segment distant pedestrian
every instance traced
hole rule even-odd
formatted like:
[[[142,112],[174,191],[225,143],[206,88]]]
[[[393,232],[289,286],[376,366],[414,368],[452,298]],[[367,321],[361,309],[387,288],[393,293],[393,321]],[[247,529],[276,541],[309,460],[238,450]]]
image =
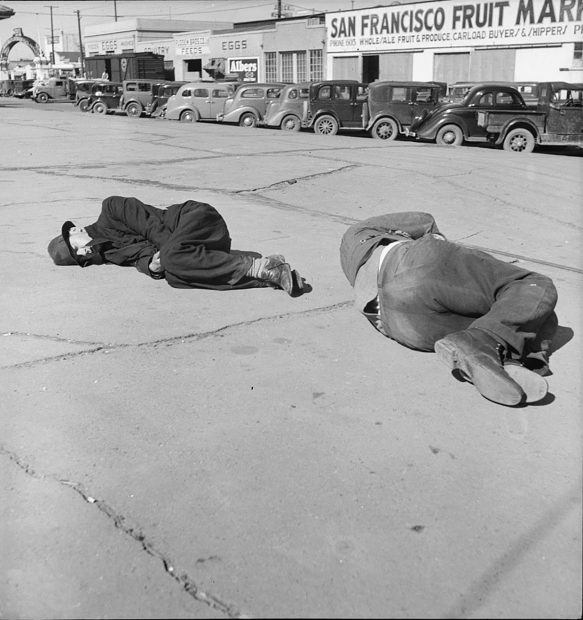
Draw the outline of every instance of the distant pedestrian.
[[[292,296],[302,291],[303,281],[297,271],[293,270],[281,254],[262,257],[247,253],[231,252],[231,238],[225,221],[215,208],[208,204],[191,200],[162,209],[148,205],[133,197],[110,196],[103,201],[101,213],[95,223],[82,228],[69,221],[62,224],[61,233],[49,243],[48,252],[56,265],[77,265],[83,267],[108,263],[124,266],[134,266],[139,271],[155,279],[165,279],[170,286],[177,288],[202,288],[220,290],[239,289],[269,286],[282,289]]]
[[[485,398],[504,405],[513,406],[541,400],[547,393],[548,387],[543,375],[547,374],[550,344],[559,324],[554,311],[558,294],[550,278],[499,260],[486,253],[445,240],[432,215],[420,212],[402,212],[373,217],[351,226],[343,236],[340,248],[341,265],[348,280],[354,288],[357,307],[382,334],[412,349],[436,352],[458,379],[470,381]]]

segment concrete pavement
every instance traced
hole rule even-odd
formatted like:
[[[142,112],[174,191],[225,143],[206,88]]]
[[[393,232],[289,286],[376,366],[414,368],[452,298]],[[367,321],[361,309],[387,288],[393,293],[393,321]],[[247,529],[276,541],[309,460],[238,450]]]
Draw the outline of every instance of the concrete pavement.
[[[447,148],[402,141],[386,145],[362,136],[323,137],[261,129],[81,114],[67,104],[40,105],[0,99],[0,194],[3,282],[0,322],[0,490],[0,618],[326,617],[569,618],[581,616],[581,233],[582,157],[552,149],[522,157],[482,147]],[[434,355],[410,351],[379,335],[356,313],[338,259],[339,239],[349,223],[378,213],[404,210],[431,211],[447,236],[552,276],[559,291],[559,333],[551,362],[550,398],[536,406],[511,410],[486,401],[468,384],[455,382]],[[131,270],[108,266],[83,269],[54,267],[45,249],[66,218],[85,225],[93,222],[104,196],[133,195],[159,207],[193,198],[214,204],[228,221],[235,249],[284,254],[313,289],[295,300],[272,289],[225,292],[173,289]]]

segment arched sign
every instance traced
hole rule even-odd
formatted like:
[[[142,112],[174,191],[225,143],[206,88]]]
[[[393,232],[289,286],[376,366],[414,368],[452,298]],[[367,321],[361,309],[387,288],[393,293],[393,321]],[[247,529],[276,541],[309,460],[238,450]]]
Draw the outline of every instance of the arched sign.
[[[9,38],[2,47],[0,54],[0,70],[8,71],[8,57],[13,47],[19,43],[22,43],[28,46],[36,57],[40,57],[42,54],[39,46],[34,40],[24,35],[21,28],[15,28],[12,37]]]

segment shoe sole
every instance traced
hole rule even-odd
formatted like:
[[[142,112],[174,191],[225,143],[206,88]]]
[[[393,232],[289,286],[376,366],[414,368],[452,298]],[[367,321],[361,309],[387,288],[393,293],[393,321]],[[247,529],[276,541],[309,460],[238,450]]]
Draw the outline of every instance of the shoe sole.
[[[507,380],[494,365],[488,365],[478,362],[472,364],[467,361],[468,355],[451,340],[442,339],[435,343],[434,349],[440,360],[448,366],[452,372],[459,371],[464,378],[473,384],[483,397],[497,403],[508,406],[516,406],[522,403],[525,397],[520,385],[509,376]]]
[[[548,384],[545,378],[523,366],[519,364],[507,364],[503,366],[507,373],[522,389],[526,396],[525,403],[534,403],[540,401],[547,395],[548,389]]]

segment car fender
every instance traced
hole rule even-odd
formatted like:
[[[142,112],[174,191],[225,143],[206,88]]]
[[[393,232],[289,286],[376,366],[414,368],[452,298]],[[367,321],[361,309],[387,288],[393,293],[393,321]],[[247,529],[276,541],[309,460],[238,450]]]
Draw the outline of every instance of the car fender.
[[[540,144],[540,133],[538,128],[530,119],[522,117],[520,118],[513,118],[503,127],[494,143],[497,145],[502,144],[508,133],[514,129],[528,129],[534,136],[536,143]]]
[[[398,129],[402,134],[403,130],[401,123],[398,118],[390,114],[385,112],[379,113],[369,120],[365,128],[366,131],[370,131],[376,122],[381,119],[388,119],[393,120],[396,124]]]
[[[454,114],[442,114],[436,113],[425,121],[418,127],[415,130],[415,135],[419,138],[432,140],[436,138],[437,133],[441,127],[451,124],[456,125],[462,130],[465,139],[468,135],[467,126],[464,119]]]
[[[247,113],[251,113],[255,115],[258,119],[262,119],[262,114],[253,106],[248,105],[243,107],[239,107],[223,115],[221,120],[224,122],[232,122],[237,123],[240,119],[243,114]]]

